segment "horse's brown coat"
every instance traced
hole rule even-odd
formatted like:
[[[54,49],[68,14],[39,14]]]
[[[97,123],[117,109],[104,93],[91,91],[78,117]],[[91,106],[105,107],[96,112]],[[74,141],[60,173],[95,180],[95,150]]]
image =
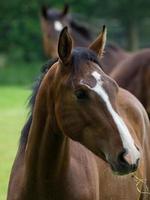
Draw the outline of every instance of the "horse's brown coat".
[[[150,116],[150,49],[144,49],[134,54],[129,58],[124,60],[117,65],[114,69],[110,75],[114,80],[116,80],[119,85],[120,86],[128,90],[138,98],[145,108],[149,116]]]
[[[106,159],[105,154],[101,154],[99,150],[105,152],[105,147],[113,160],[122,149],[122,143],[115,124],[106,109],[104,103],[101,102],[96,94],[82,87],[92,100],[88,105],[85,100],[84,104],[78,102],[74,92],[81,91],[79,87],[79,80],[86,80],[91,87],[95,84],[91,79],[85,79],[93,71],[97,71],[102,77],[104,83],[108,86],[107,91],[116,112],[121,116],[133,137],[135,144],[139,147],[141,155],[137,173],[140,178],[147,179],[148,187],[150,187],[150,173],[149,175],[150,160],[148,155],[150,146],[149,123],[146,113],[142,106],[135,97],[125,90],[118,87],[116,83],[101,70],[93,60],[84,59],[77,62],[78,68],[73,69],[71,63],[74,61],[68,62],[68,54],[71,50],[65,55],[63,51],[65,44],[62,47],[63,42],[69,45],[70,37],[67,30],[63,30],[60,37],[59,52],[61,60],[59,59],[47,72],[42,81],[36,97],[33,113],[33,117],[26,145],[20,145],[12,170],[9,187],[7,200],[111,200],[134,200],[141,199],[136,187],[134,180],[131,174],[123,176],[118,176],[112,173],[110,166],[111,162]],[[80,50],[75,49],[74,58],[80,57]],[[147,195],[143,199],[150,199]],[[72,90],[75,86],[76,90]],[[100,142],[102,146],[97,143]],[[63,64],[67,61],[67,64]]]

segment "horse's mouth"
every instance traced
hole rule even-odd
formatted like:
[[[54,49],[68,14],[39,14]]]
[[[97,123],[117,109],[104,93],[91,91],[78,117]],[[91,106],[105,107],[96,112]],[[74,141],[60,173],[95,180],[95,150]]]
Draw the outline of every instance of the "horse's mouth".
[[[107,159],[107,156],[101,151],[99,151],[98,156],[107,163],[110,167],[112,171],[115,175],[124,176],[122,175],[127,175],[136,171],[138,167],[138,165],[139,159],[138,159],[136,164],[120,163],[116,161],[117,162],[110,161],[108,157]]]
[[[132,173],[136,171],[138,167],[138,164],[126,165],[122,165],[109,163],[113,172],[114,172],[114,174],[122,176],[122,175],[126,175]]]

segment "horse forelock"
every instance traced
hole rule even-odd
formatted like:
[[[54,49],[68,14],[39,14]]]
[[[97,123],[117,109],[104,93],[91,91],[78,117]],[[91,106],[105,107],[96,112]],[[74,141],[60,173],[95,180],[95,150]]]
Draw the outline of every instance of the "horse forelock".
[[[99,67],[101,66],[100,61],[98,57],[92,50],[82,47],[77,47],[79,48],[75,48],[72,53],[72,64],[73,72],[75,72],[81,69],[82,67],[82,63],[88,61],[90,61],[96,63]]]

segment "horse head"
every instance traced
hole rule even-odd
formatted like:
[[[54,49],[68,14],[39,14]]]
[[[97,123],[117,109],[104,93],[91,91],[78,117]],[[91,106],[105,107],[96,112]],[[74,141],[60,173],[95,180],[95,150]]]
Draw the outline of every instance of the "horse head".
[[[75,46],[79,46],[79,44],[82,46],[87,46],[92,37],[91,33],[89,29],[83,25],[78,24],[69,13],[69,6],[66,4],[65,4],[63,9],[61,10],[56,9],[48,8],[45,6],[44,5],[41,9],[41,23],[43,35],[44,44],[44,48],[45,52],[48,57],[54,57],[58,56],[57,51],[57,45],[59,37],[59,35],[62,29],[67,25],[70,30],[71,34],[74,41]]]
[[[73,48],[71,35],[69,33],[67,27],[63,29],[59,37],[58,50],[59,60],[51,67],[56,69],[53,82],[54,87],[55,109],[56,120],[59,127],[64,135],[80,143],[90,150],[95,154],[108,163],[109,163],[113,171],[119,174],[126,174],[135,171],[137,168],[140,155],[139,151],[133,139],[128,125],[122,117],[119,103],[118,94],[120,89],[116,82],[103,72],[99,62],[104,50],[106,39],[106,28],[104,26],[102,31],[98,38],[87,48]]]

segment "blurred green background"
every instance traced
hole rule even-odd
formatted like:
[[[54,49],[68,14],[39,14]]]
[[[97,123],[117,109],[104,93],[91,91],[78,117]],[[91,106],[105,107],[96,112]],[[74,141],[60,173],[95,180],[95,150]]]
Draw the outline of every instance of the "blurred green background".
[[[40,72],[41,66],[45,63],[47,59],[44,55],[42,43],[42,37],[40,23],[40,10],[42,5],[46,5],[62,9],[64,3],[68,3],[70,6],[70,12],[77,22],[80,21],[91,29],[94,35],[98,34],[100,27],[104,24],[106,24],[108,28],[108,41],[112,41],[117,43],[123,48],[132,51],[139,49],[139,48],[150,47],[150,0],[104,0],[82,0],[78,1],[74,0],[67,1],[53,0],[50,1],[46,0],[12,0],[10,1],[0,1],[0,200],[5,200],[10,170],[15,156],[21,129],[25,121],[28,111],[26,107],[27,98],[30,93],[30,87]]]

